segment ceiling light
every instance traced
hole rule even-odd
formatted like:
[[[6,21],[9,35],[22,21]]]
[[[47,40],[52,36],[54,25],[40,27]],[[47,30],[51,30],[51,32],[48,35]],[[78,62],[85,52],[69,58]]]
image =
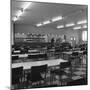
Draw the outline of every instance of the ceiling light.
[[[61,26],[57,26],[57,28],[64,28],[64,25],[59,25]]]
[[[17,20],[17,16],[13,18],[14,23],[16,20]]]
[[[77,26],[79,27],[75,27],[73,28],[74,30],[81,29],[81,26]]]
[[[31,4],[33,2],[24,2],[23,8],[20,8],[22,9],[18,11],[17,15],[18,16],[14,18],[13,21],[15,21],[22,15],[24,10],[28,8]]]
[[[16,16],[16,17],[13,18],[14,23],[17,19],[18,21],[18,18],[22,15],[23,11],[23,9],[22,9],[20,10],[19,10]]]
[[[78,21],[77,24],[82,24],[87,23],[87,20],[81,20],[83,21]]]
[[[20,17],[22,15],[23,11],[24,10],[19,10],[17,14],[17,17]]]
[[[41,24],[43,23],[39,23],[35,25],[38,27],[43,25]]]
[[[54,18],[53,17],[52,22],[55,22],[63,19],[62,16],[59,16]]]
[[[66,24],[66,27],[74,26],[76,24],[72,23],[68,23],[70,24]]]
[[[82,28],[87,28],[87,25],[83,25]]]
[[[49,24],[50,23],[49,19],[48,21],[44,21],[43,24],[46,25],[44,24]]]
[[[27,9],[31,4],[33,2],[25,2],[25,4],[23,6],[23,10]]]

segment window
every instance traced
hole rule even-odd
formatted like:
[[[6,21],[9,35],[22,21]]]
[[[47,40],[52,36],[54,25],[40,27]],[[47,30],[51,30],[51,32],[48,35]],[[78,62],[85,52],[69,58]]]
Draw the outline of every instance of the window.
[[[82,39],[83,41],[87,41],[87,31],[83,31],[82,34]]]

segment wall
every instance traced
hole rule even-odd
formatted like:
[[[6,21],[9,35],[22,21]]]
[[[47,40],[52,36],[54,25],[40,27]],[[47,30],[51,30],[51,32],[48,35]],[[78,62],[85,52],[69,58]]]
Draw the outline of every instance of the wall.
[[[13,46],[14,42],[14,31],[13,33],[14,28],[14,26],[13,28],[14,24],[11,20],[11,43]]]
[[[36,33],[45,34],[49,34],[62,35],[66,35],[66,37],[67,41],[71,41],[71,38],[72,36],[76,38],[76,43],[80,43],[81,38],[81,34],[79,33],[82,33],[78,30],[60,30],[48,27],[39,27],[39,28],[32,26],[28,25],[16,24],[15,27],[15,33],[25,33],[25,34],[29,32],[32,33]]]
[[[47,34],[55,34],[59,35],[60,34],[61,35],[65,33],[61,31],[63,30],[57,30],[56,28],[56,30],[52,28],[46,27],[42,27],[38,28],[33,26],[27,25],[23,25],[19,24],[18,26],[16,23],[15,28],[15,33],[19,33],[17,32],[21,33],[25,32],[23,33],[28,33],[29,32],[34,33]]]

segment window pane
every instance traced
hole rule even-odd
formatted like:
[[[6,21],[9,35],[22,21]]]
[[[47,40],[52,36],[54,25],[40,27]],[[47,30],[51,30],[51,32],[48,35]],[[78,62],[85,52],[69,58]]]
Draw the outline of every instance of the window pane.
[[[87,41],[87,31],[83,31],[82,34],[82,39],[83,41]]]

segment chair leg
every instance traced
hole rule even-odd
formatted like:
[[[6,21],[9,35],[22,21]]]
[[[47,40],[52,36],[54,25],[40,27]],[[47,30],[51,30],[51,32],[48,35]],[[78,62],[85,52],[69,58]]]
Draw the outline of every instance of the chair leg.
[[[59,79],[59,84],[62,85],[61,76],[60,74]]]

